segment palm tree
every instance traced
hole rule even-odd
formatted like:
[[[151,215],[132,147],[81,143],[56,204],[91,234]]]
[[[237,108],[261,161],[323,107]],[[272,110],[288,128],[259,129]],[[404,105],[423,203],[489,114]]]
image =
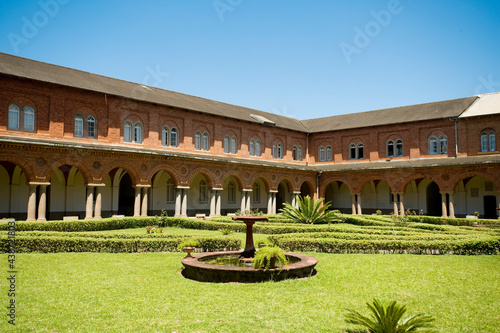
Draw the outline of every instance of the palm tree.
[[[366,303],[372,314],[372,318],[367,317],[354,310],[346,309],[350,312],[346,315],[346,322],[350,324],[361,325],[364,329],[347,330],[348,333],[395,333],[418,332],[424,333],[427,332],[435,332],[434,327],[431,323],[435,320],[433,317],[426,315],[420,313],[412,316],[404,316],[406,309],[406,305],[398,305],[395,300],[386,306],[378,300],[374,299],[373,304]]]
[[[330,221],[335,218],[335,213],[331,211],[326,211],[330,206],[330,202],[325,203],[321,208],[321,205],[324,200],[323,198],[318,200],[313,200],[311,197],[307,196],[303,198],[300,196],[296,196],[298,203],[298,208],[293,206],[288,203],[284,202],[284,208],[280,209],[281,214],[282,214],[286,217],[291,219],[298,223],[312,223],[310,224],[319,223],[325,223]]]

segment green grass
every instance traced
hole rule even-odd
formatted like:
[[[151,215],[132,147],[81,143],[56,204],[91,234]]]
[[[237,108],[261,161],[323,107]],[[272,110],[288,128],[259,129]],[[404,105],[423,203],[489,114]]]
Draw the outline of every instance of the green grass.
[[[60,253],[56,254],[20,253],[15,257],[18,271],[16,285],[17,323],[15,328],[8,324],[6,316],[2,316],[0,331],[5,332],[250,332],[338,332],[347,327],[344,323],[345,308],[353,308],[365,313],[365,302],[377,298],[383,301],[395,300],[408,306],[409,313],[423,312],[434,316],[440,332],[497,332],[500,325],[500,256],[427,256],[405,255],[341,255],[317,253],[311,254],[319,259],[317,275],[308,279],[252,284],[214,284],[197,282],[185,279],[180,274],[182,253],[177,253]],[[7,305],[7,279],[2,277],[0,285],[2,307]],[[7,276],[7,255],[1,254],[0,259]]]

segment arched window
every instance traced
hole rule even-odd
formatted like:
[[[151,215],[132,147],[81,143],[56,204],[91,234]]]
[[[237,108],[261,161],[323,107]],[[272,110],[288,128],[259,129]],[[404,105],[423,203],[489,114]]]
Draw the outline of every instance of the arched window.
[[[205,181],[203,180],[201,180],[199,184],[199,203],[206,203],[207,201],[207,186]]]
[[[24,108],[24,131],[34,132],[35,126],[35,110],[31,107],[27,106],[25,107]]]
[[[235,154],[236,154],[237,148],[236,149],[237,145],[237,140],[235,136],[232,136],[230,140],[230,153]]]
[[[166,185],[166,191],[167,203],[173,203],[175,200],[174,190],[174,186],[172,178],[169,178]]]
[[[250,139],[249,146],[249,152],[250,156],[255,156],[255,141],[252,139]]]
[[[224,153],[229,153],[229,136],[226,135],[224,138]]]
[[[196,132],[195,135],[195,150],[201,150],[201,134],[200,132]]]
[[[228,185],[228,203],[234,203],[235,201],[235,189],[234,184],[231,180]]]
[[[77,114],[76,116],[75,114],[74,125],[74,136],[77,137],[83,137],[83,132],[84,120],[83,115],[79,114]]]
[[[142,143],[143,139],[143,131],[142,124],[138,123],[137,122],[134,126],[134,142],[137,143]]]
[[[278,143],[277,148],[277,155],[278,157],[276,158],[281,159],[283,158],[283,147],[281,143]]]
[[[96,136],[96,119],[92,116],[88,116],[87,119],[87,137],[90,138],[95,138]]]
[[[364,159],[364,147],[363,143],[358,143],[357,150],[358,148],[358,159]]]
[[[493,131],[489,133],[489,151],[496,151],[496,136],[494,131]]]
[[[386,142],[386,157],[394,157],[394,141],[390,140]]]
[[[357,157],[356,150],[357,152],[356,145],[354,143],[352,144],[350,144],[349,151],[349,158],[352,159],[356,159]]]
[[[257,140],[255,143],[255,156],[256,156],[260,157],[261,155],[261,144],[260,140]]]
[[[172,147],[178,147],[178,130],[176,128],[172,128],[170,132],[170,144],[168,144]]]
[[[429,154],[434,155],[434,154],[438,154],[438,147],[437,138],[433,136],[429,138]]]
[[[491,130],[487,131],[483,131],[481,134],[481,151],[484,152],[492,151],[496,151],[496,135],[495,131]]]
[[[325,160],[325,148],[324,146],[320,146],[319,149],[319,162],[324,162]]]
[[[326,149],[326,160],[328,161],[332,161],[332,148],[331,146],[327,146]]]
[[[402,157],[403,155],[403,141],[401,139],[397,139],[399,140],[396,140],[396,156],[398,157]]]
[[[294,145],[293,147],[292,156],[293,160],[296,161],[298,157],[297,146]]]
[[[14,104],[10,104],[9,106],[8,119],[8,129],[17,130],[19,129],[20,110],[18,106]]]
[[[163,127],[162,130],[162,145],[165,146],[169,146],[168,137],[169,139],[169,128],[167,127]]]
[[[131,122],[127,121],[124,125],[124,141],[127,142],[131,142],[132,140],[132,126]]]
[[[202,149],[205,151],[209,151],[210,143],[209,133],[205,132],[203,134],[203,145]]]
[[[439,153],[442,154],[447,154],[448,152],[448,145],[447,136],[444,135],[439,138],[440,145],[439,146]]]
[[[272,148],[272,156],[275,160],[277,157],[277,144],[278,143],[274,142]]]
[[[302,161],[302,147],[300,146],[294,146],[293,149],[293,159],[296,161]]]
[[[259,183],[254,183],[252,188],[253,200],[254,203],[259,203],[260,201],[260,188]]]

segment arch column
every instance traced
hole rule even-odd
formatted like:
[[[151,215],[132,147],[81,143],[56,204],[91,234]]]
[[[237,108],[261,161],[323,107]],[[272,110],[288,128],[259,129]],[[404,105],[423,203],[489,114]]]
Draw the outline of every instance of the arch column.
[[[356,215],[356,194],[351,194],[351,201],[352,215]]]
[[[134,217],[140,216],[141,204],[141,193],[142,189],[141,187],[136,185],[135,187],[134,206]]]
[[[398,193],[393,192],[392,194],[393,196],[393,214],[394,216],[398,216],[399,215],[398,202]]]
[[[454,199],[454,193],[455,192],[452,191],[448,192],[449,198],[449,217],[454,218],[455,218],[455,214]]]
[[[296,207],[297,208],[298,208],[298,204],[297,195],[299,195],[302,193],[299,191],[293,191],[292,194],[293,192],[292,202],[292,206]]]
[[[147,186],[142,186],[142,195],[141,212],[141,216],[148,216],[148,198],[149,190],[150,186],[146,185]]]
[[[440,192],[441,196],[442,208],[442,217],[448,217],[447,209],[446,196],[447,192]]]
[[[357,213],[358,215],[362,215],[362,197],[361,193],[357,194],[356,193],[357,201]]]
[[[220,216],[221,212],[220,193],[223,189],[221,188],[212,188],[211,192],[210,203],[210,216]]]
[[[276,190],[270,190],[268,193],[268,214],[276,214],[276,195],[278,191]]]
[[[178,186],[177,188],[178,192],[177,193],[175,205],[176,209],[176,216],[180,216],[187,217],[187,209],[188,191],[190,187],[188,186]],[[177,213],[179,211],[180,215]]]
[[[404,193],[398,193],[399,205],[399,210],[401,215],[405,215],[404,197]]]
[[[38,212],[38,221],[46,221],[46,209],[47,201],[46,196],[47,186],[49,185],[43,184],[40,185],[40,190],[39,195],[40,195],[39,199]]]
[[[91,219],[93,218],[94,192],[94,185],[92,184],[87,184],[86,189],[86,214],[85,219]]]
[[[101,219],[102,218],[101,213],[102,215],[102,190],[105,185],[106,184],[96,184],[95,202],[94,211],[94,218],[99,219]]]
[[[181,214],[182,193],[182,189],[176,188],[175,191],[175,211],[174,216],[180,216]]]

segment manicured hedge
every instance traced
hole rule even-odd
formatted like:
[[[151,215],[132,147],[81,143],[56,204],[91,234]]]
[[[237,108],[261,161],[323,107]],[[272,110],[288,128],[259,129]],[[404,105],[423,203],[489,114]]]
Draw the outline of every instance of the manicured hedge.
[[[282,248],[291,251],[308,251],[334,253],[399,253],[422,254],[456,254],[465,255],[488,254],[498,254],[500,251],[500,242],[499,238],[479,239],[455,240],[434,240],[430,241],[408,240],[377,240],[373,239],[361,240],[352,240],[325,238],[315,238],[285,237],[277,235],[273,235],[268,237],[270,241]]]
[[[464,226],[472,226],[476,223],[482,225],[493,227],[500,227],[500,220],[486,219],[477,219],[457,218],[437,217],[431,216],[409,215],[407,217],[409,221],[424,223],[429,224],[445,225]]]
[[[15,238],[16,253],[27,252],[42,252],[46,253],[53,252],[144,252],[177,251],[177,246],[187,238],[182,236],[175,238],[165,238],[158,237],[129,239],[125,238],[78,237],[49,235],[40,235],[36,236],[19,233]],[[241,241],[236,238],[224,236],[210,237],[188,237],[198,240],[200,244],[199,249],[204,251],[240,250],[241,246]],[[7,252],[9,244],[7,237],[3,236],[0,239],[0,252]]]

